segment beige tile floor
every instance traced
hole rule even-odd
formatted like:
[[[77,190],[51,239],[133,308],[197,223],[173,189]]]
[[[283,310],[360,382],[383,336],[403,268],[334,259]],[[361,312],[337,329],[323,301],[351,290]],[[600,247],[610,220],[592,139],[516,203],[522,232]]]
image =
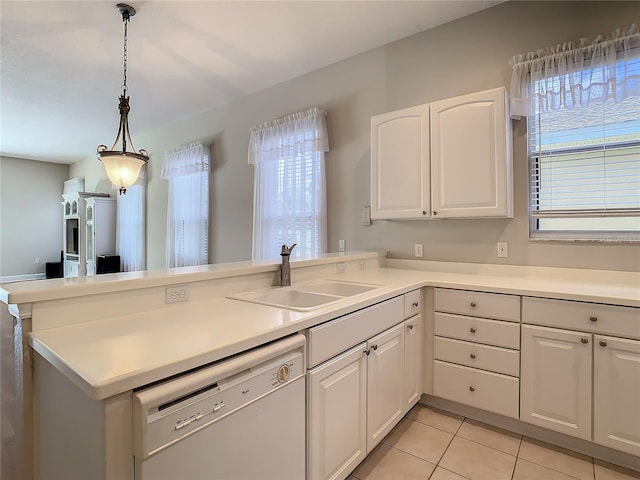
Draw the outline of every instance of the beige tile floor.
[[[373,452],[358,467],[347,480],[414,480],[465,480],[623,480],[640,479],[640,473],[625,469],[582,455],[445,412],[417,404]]]

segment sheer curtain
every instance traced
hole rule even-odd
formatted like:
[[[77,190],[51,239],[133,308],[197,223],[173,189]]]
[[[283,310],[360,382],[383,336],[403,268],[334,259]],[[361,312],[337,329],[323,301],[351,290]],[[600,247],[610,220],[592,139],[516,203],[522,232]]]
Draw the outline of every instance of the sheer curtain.
[[[536,111],[542,112],[579,106],[586,107],[592,101],[603,103],[609,100],[619,102],[631,96],[640,96],[640,71],[637,65],[627,60],[640,55],[640,36],[638,26],[634,24],[627,28],[614,30],[609,36],[599,36],[593,39],[582,38],[576,43],[568,42],[529,53],[516,55],[509,61],[513,69],[510,93],[512,118],[518,119],[522,116],[531,115]]]
[[[253,260],[278,259],[282,244],[298,243],[298,247],[292,253],[293,258],[312,257],[327,250],[326,207],[326,187],[324,153],[329,150],[326,126],[326,112],[314,107],[305,111],[290,115],[252,128],[249,147],[249,163],[254,165]]]
[[[167,268],[208,264],[209,184],[210,158],[210,148],[199,143],[192,143],[183,145],[172,151],[165,153],[165,158],[162,169],[161,177],[169,181],[167,224],[167,238],[166,261]]]
[[[145,221],[146,199],[146,167],[142,167],[137,182],[126,189],[126,194],[117,195],[116,253],[120,256],[121,268],[123,272],[144,270],[146,266],[145,253]]]

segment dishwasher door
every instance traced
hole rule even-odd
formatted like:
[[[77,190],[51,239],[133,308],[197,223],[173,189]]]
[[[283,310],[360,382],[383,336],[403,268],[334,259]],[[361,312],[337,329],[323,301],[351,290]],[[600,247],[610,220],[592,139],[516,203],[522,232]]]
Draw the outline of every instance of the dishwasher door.
[[[297,335],[218,363],[203,370],[188,374],[134,393],[134,436],[135,480],[179,479],[183,480],[246,479],[301,480],[305,478],[305,405],[304,336]]]

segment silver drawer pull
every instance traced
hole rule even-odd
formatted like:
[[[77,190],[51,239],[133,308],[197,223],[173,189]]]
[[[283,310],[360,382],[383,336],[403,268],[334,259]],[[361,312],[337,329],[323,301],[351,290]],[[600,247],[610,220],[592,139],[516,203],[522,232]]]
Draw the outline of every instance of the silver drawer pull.
[[[589,341],[588,338],[584,337],[581,338],[581,343],[586,344],[588,344]]]
[[[601,347],[605,347],[607,346],[607,342],[602,340],[600,342],[599,340],[599,344]]]
[[[471,327],[469,331],[471,332],[469,333],[476,333],[476,329],[473,327]]]
[[[594,323],[598,321],[598,317],[593,315],[589,317],[590,322],[593,322]]]
[[[469,391],[473,392],[475,391],[475,387],[471,386],[469,387]]]
[[[472,302],[474,301],[470,302],[470,307],[475,308],[476,306],[476,302]]]
[[[223,402],[220,403],[213,406],[212,412],[216,412],[220,410],[227,405]]]
[[[415,309],[416,308],[419,306],[419,302],[413,302],[412,305]]]
[[[412,324],[408,324],[407,327],[407,329],[412,330],[414,327],[414,325]]]
[[[476,358],[476,354],[472,353],[471,352],[470,357],[471,359],[475,359]]]

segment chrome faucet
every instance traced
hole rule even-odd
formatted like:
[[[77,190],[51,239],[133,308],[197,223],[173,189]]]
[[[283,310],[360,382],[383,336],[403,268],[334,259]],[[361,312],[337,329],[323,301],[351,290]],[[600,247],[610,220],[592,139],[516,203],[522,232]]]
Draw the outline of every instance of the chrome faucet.
[[[290,262],[289,260],[291,252],[297,244],[294,243],[289,247],[282,245],[281,255],[282,257],[282,262],[280,270],[280,286],[291,286],[290,269]]]

